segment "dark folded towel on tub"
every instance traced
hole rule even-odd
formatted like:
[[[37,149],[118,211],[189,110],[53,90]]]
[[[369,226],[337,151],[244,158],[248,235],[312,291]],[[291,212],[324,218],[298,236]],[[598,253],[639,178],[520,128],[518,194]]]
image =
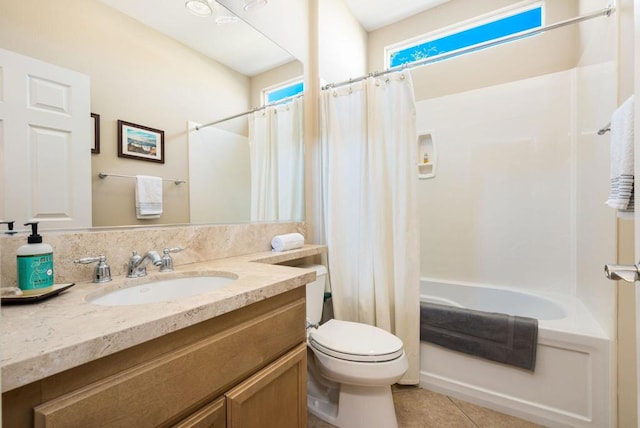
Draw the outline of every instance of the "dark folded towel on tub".
[[[537,319],[509,315],[505,314],[485,312],[443,305],[421,302],[420,335],[421,340],[433,343],[447,348],[533,371],[535,367],[538,329],[538,323]]]

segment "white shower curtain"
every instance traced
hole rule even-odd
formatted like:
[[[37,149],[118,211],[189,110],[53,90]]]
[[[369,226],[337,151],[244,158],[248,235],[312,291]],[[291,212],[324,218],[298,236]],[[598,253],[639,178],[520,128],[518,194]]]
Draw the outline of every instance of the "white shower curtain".
[[[410,367],[399,383],[416,384],[419,380],[419,238],[417,207],[417,150],[413,88],[409,72],[405,71],[380,78],[371,78],[348,86],[323,91],[321,101],[321,137],[322,211],[328,255],[334,314],[337,319],[356,321],[378,326],[397,335],[403,341]]]
[[[251,167],[251,221],[302,220],[304,207],[303,144],[302,107],[302,98],[297,98],[288,103],[269,107],[249,115],[249,136]]]

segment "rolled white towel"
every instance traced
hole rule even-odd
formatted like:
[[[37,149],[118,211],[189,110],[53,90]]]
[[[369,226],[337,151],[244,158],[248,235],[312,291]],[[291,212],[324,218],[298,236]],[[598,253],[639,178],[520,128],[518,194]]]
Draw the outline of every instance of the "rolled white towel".
[[[291,233],[287,234],[274,236],[271,242],[272,251],[277,252],[285,251],[293,249],[300,248],[304,245],[304,236],[299,233]]]

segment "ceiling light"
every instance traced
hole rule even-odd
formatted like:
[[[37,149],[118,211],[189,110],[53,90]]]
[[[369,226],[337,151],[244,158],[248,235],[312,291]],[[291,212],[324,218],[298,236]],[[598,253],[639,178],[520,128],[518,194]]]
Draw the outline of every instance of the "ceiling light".
[[[197,16],[202,17],[206,17],[210,16],[213,12],[208,0],[186,0],[185,6],[190,12]]]
[[[222,5],[216,2],[214,5],[215,11],[214,10],[215,19],[216,24],[233,24],[239,22],[241,19]]]
[[[230,14],[222,14],[216,16],[215,21],[218,24],[232,24],[237,22],[240,20],[237,16]]]
[[[254,10],[264,6],[267,4],[267,0],[244,0],[244,9],[245,11]]]

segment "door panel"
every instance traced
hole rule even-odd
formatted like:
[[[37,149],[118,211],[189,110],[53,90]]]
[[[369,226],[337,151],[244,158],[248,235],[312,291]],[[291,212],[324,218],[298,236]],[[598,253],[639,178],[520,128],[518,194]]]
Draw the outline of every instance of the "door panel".
[[[3,154],[0,190],[1,208],[0,217],[6,220],[15,220],[18,226],[27,221],[39,221],[43,229],[52,228],[91,227],[90,86],[88,76],[5,50],[0,49],[0,150]]]
[[[303,428],[307,426],[306,399],[306,344],[303,343],[270,365],[225,394],[227,399],[227,428],[251,428],[255,427],[268,428]]]

